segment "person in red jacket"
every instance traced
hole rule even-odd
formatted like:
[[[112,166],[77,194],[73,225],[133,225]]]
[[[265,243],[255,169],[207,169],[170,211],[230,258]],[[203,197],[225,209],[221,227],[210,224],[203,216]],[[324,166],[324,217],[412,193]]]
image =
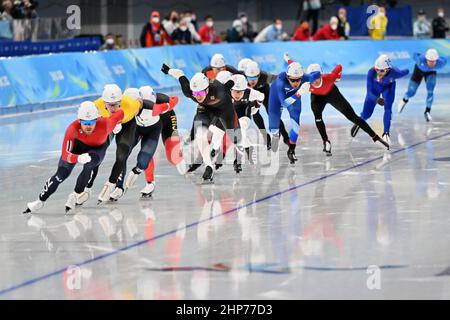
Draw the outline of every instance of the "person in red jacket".
[[[199,33],[201,40],[202,43],[220,43],[220,41],[214,28],[214,24],[213,17],[208,15],[205,19],[205,25],[204,25],[199,29]]]
[[[310,24],[306,21],[304,19],[296,29],[292,38],[293,41],[307,41],[311,40],[311,31],[309,25]]]
[[[160,13],[157,11],[152,11],[150,19],[143,29],[140,38],[140,42],[142,47],[148,47],[161,46],[169,44],[173,44],[170,38],[164,30],[161,25],[160,20]]]
[[[45,184],[38,200],[27,204],[27,208],[23,213],[32,213],[37,211],[43,207],[45,202],[57,189],[60,184],[69,177],[76,164],[79,163],[84,166],[77,180],[74,192],[70,194],[66,204],[66,212],[85,202],[89,199],[89,193],[86,189],[93,172],[102,162],[110,142],[109,136],[120,122],[123,120],[124,114],[122,109],[120,109],[108,118],[99,117],[99,113],[97,108],[93,102],[87,101],[80,104],[78,111],[78,119],[71,123],[66,131],[62,147],[62,152],[57,171]]]
[[[322,115],[325,106],[329,103],[349,120],[355,124],[356,124],[372,138],[374,142],[378,141],[389,150],[389,145],[375,133],[371,127],[360,117],[355,113],[352,107],[340,92],[335,83],[335,82],[340,80],[342,72],[342,66],[338,65],[333,69],[331,73],[323,74],[321,67],[317,64],[312,64],[307,69],[307,73],[311,73],[317,71],[321,73],[321,77],[310,84],[306,83],[304,84],[308,86],[311,93],[311,108],[315,117],[316,126],[323,140],[323,150],[327,156],[331,156],[331,144],[327,135],[325,123],[323,122]]]
[[[313,39],[313,40],[317,41],[318,40],[340,40],[341,38],[338,31],[338,24],[339,22],[337,17],[333,16],[331,18],[329,23],[323,26],[314,34]]]

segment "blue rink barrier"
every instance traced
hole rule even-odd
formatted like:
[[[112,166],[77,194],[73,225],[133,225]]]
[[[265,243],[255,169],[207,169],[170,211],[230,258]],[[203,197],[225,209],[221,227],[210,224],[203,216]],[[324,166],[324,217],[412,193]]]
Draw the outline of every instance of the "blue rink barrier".
[[[375,41],[368,40],[346,41],[293,42],[203,45],[172,46],[143,49],[135,49],[101,52],[71,53],[0,59],[0,115],[21,112],[26,112],[58,106],[75,104],[84,99],[93,99],[99,96],[104,85],[108,83],[116,83],[123,88],[150,85],[159,90],[178,86],[178,82],[160,71],[161,64],[165,63],[174,67],[183,69],[189,78],[208,64],[213,53],[223,53],[228,64],[236,66],[239,60],[245,57],[252,58],[260,64],[262,70],[272,73],[277,73],[285,70],[286,65],[282,58],[284,52],[289,52],[292,58],[306,66],[312,63],[320,63],[326,73],[337,64],[342,64],[344,79],[346,75],[365,75],[379,54],[388,54],[397,67],[412,69],[414,65],[413,56],[414,52],[424,52],[429,48],[435,48],[443,56],[450,57],[450,40],[397,40]],[[450,74],[450,64],[438,72],[444,74]]]

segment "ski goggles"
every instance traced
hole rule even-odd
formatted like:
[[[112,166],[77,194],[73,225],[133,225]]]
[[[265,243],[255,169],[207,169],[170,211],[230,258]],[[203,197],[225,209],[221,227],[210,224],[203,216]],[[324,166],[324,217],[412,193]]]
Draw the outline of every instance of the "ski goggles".
[[[250,81],[257,81],[259,77],[257,76],[253,76],[255,77],[247,77],[247,80]]]
[[[198,91],[192,91],[193,96],[205,96],[206,94],[206,90],[202,90]]]
[[[390,69],[375,69],[377,73],[384,73],[388,71]]]
[[[105,103],[107,106],[112,107],[120,107],[120,100],[119,102],[109,103]]]
[[[84,120],[80,119],[80,124],[84,125],[89,126],[96,124],[97,120],[97,119],[88,120]]]
[[[291,82],[293,83],[297,83],[301,82],[301,78],[296,78],[298,79],[288,78],[290,77],[286,78]]]

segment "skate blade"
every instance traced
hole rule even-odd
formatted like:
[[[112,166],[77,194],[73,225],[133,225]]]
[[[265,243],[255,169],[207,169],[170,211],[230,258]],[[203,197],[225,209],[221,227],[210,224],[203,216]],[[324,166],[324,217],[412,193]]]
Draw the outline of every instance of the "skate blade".
[[[200,180],[199,184],[202,185],[210,185],[214,184],[214,180],[209,180],[211,179],[206,180],[202,179],[203,180]]]
[[[141,198],[147,199],[152,197],[152,193],[147,193],[149,194],[143,193],[141,193]]]

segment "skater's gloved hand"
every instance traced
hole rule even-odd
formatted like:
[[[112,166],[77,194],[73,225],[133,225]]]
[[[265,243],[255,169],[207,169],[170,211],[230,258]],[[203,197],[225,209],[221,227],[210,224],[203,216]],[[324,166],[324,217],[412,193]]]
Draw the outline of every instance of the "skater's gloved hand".
[[[163,64],[161,68],[161,70],[164,74],[168,74],[168,72],[170,69],[170,67],[168,65],[164,64]]]
[[[310,84],[309,82],[305,82],[305,83],[301,85],[301,86],[296,93],[296,96],[299,97],[308,93],[310,89]]]
[[[289,64],[291,60],[290,61],[289,54],[290,53],[286,52],[283,54],[283,60],[284,58],[285,62]]]
[[[89,163],[91,160],[91,158],[89,154],[88,153],[84,153],[78,156],[78,163],[83,164]]]
[[[379,106],[384,106],[385,104],[385,100],[383,98],[379,97],[378,99],[377,97],[377,104],[381,105]]]
[[[180,77],[184,76],[184,72],[183,71],[179,69],[175,69],[171,68],[172,69],[168,70],[168,74],[174,78],[178,80]]]
[[[254,115],[259,112],[259,107],[254,106],[252,107],[251,108],[251,115]]]
[[[117,134],[121,131],[122,127],[121,123],[120,123],[118,124],[117,124],[113,130],[113,133],[116,134]]]
[[[152,114],[153,116],[157,116],[161,114],[169,111],[173,109],[177,104],[179,100],[180,99],[176,96],[174,96],[169,98],[169,102],[167,103],[155,104],[153,105]]]

